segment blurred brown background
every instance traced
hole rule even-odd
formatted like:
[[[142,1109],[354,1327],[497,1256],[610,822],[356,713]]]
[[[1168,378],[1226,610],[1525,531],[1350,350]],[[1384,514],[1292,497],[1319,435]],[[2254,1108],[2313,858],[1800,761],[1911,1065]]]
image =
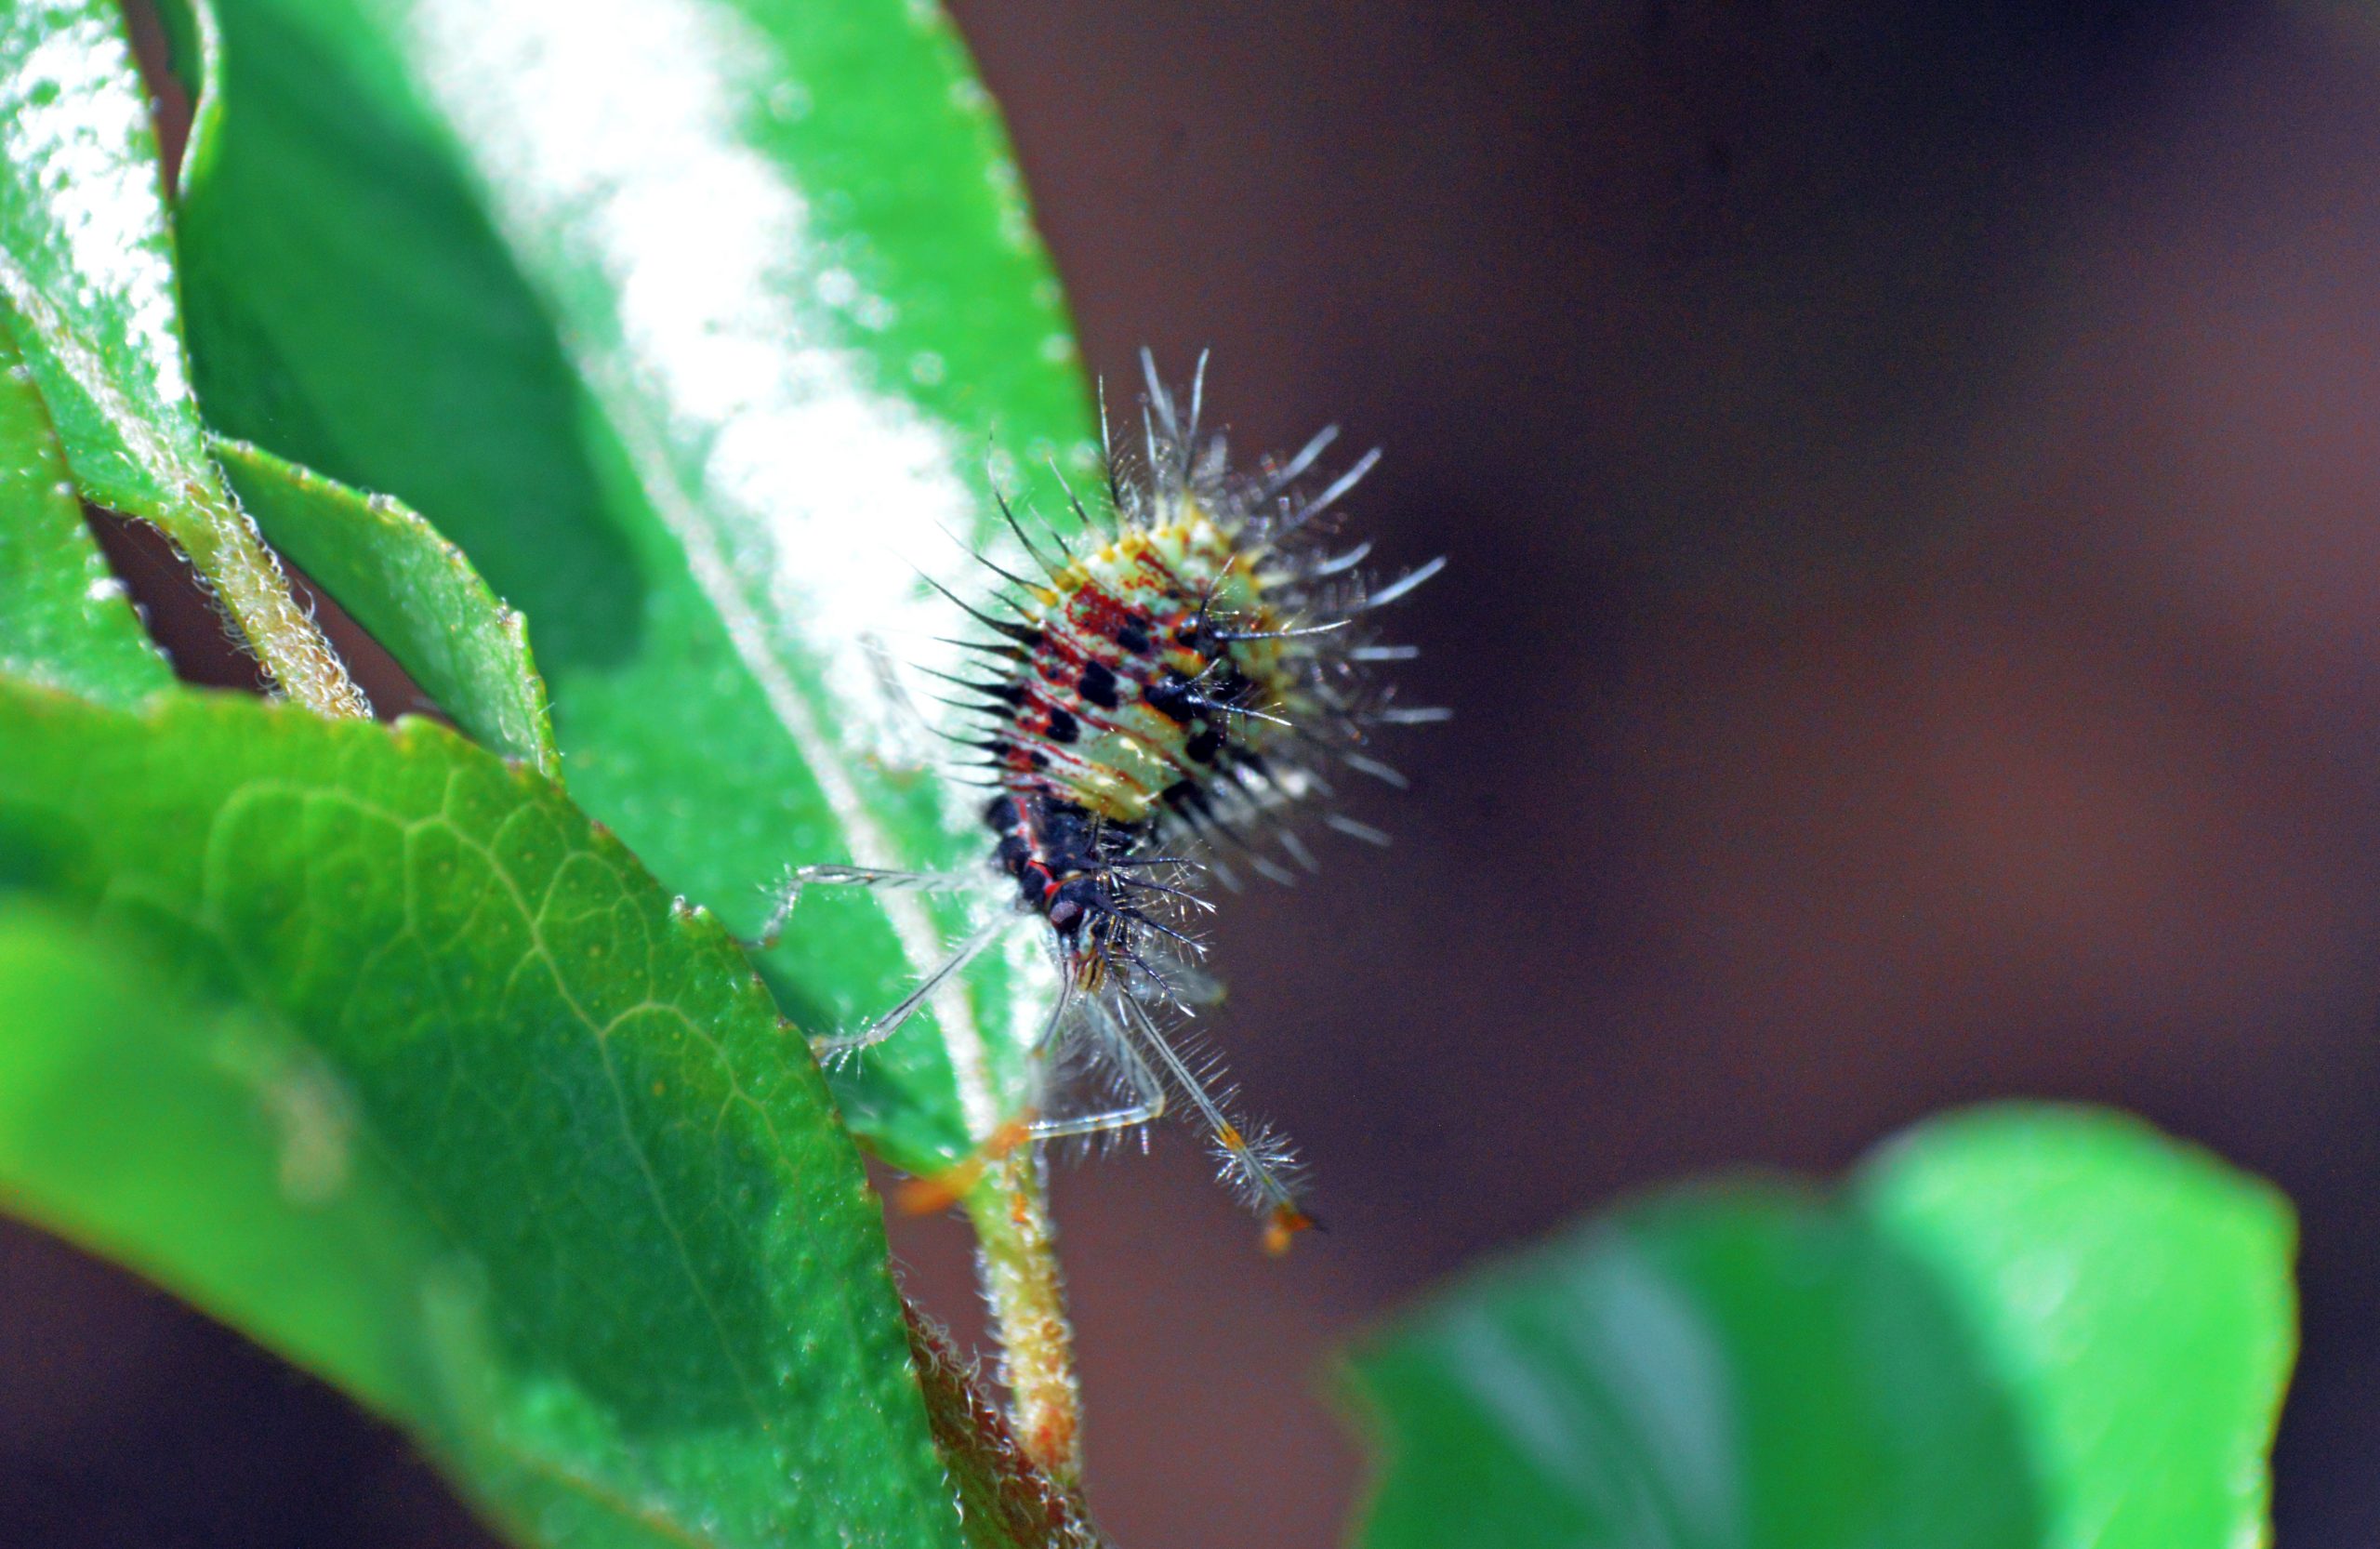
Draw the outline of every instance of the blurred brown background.
[[[1093,1499],[1127,1549],[1334,1542],[1359,1476],[1317,1384],[1330,1345],[1463,1262],[1660,1179],[1743,1164],[1831,1172],[1924,1112],[1997,1095],[2050,1093],[2125,1105],[2275,1179],[2303,1211],[2306,1348],[2277,1463],[2284,1545],[2380,1542],[2380,15],[2324,6],[1705,1],[1611,6],[963,0],[958,12],[1011,123],[1095,367],[1122,383],[1143,341],[1179,369],[1211,345],[1210,400],[1244,447],[1291,445],[1326,419],[1390,452],[1356,513],[1392,558],[1453,563],[1396,620],[1426,651],[1411,688],[1461,718],[1398,739],[1416,793],[1359,792],[1356,813],[1398,832],[1389,855],[1337,844],[1317,885],[1235,902],[1217,959],[1234,986],[1222,1038],[1251,1102],[1304,1143],[1333,1233],[1271,1264],[1182,1133],[1058,1181],[1091,1402]],[[17,1231],[0,1243],[0,1543],[456,1545],[471,1529],[401,1449],[328,1395],[112,1272]],[[905,1225],[913,1290],[962,1322],[972,1295],[954,1228]]]

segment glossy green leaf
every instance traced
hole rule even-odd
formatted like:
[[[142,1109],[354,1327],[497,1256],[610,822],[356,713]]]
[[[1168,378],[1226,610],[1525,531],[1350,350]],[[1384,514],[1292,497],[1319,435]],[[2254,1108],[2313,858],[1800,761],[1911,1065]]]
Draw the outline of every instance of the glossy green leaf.
[[[189,558],[285,691],[328,714],[366,715],[369,709],[229,495],[205,449],[177,312],[174,272],[153,133],[119,7],[112,0],[20,0],[0,7],[0,298],[84,495],[94,502],[157,524]]]
[[[417,513],[389,496],[364,495],[245,444],[218,439],[214,450],[243,503],[278,550],[296,563],[395,657],[436,705],[482,745],[560,776],[544,692],[528,644],[525,621],[493,594],[462,553]]]
[[[1923,1545],[1929,1549],[2228,1549],[2267,1541],[2268,1453],[2294,1348],[2291,1212],[2270,1189],[2122,1117],[2053,1107],[1983,1110],[1924,1126],[1875,1157],[1832,1198],[1774,1183],[1681,1191],[1643,1203],[1467,1279],[1355,1353],[1353,1373],[1383,1456],[1360,1542],[1371,1549],[1421,1545],[1793,1546]]]
[[[0,285],[85,491],[96,502],[165,524],[179,521],[216,482],[205,454],[175,308],[173,265],[153,132],[118,7],[97,0],[28,0],[0,10]]]
[[[87,525],[39,394],[5,329],[0,329],[0,673],[73,692],[100,702],[129,706],[173,683],[170,669],[147,637],[121,583],[112,576]]]
[[[171,695],[138,715],[0,684],[0,880],[147,960],[174,986],[158,1010],[194,1009],[177,1032],[161,1033],[150,986],[130,970],[118,989],[89,953],[65,955],[37,1043],[3,1064],[8,1193],[60,1229],[126,1258],[414,1426],[469,1491],[528,1541],[576,1544],[955,1545],[959,1534],[912,1373],[876,1201],[812,1064],[717,923],[675,907],[628,853],[523,765],[509,765],[431,722],[340,723],[234,695]],[[112,1079],[128,1039],[165,1039],[155,1070]],[[119,1168],[75,1137],[82,1128],[135,1147]],[[278,1150],[268,1189],[253,1106],[261,1100]]]
[[[909,567],[981,596],[989,578],[964,551],[994,528],[990,464],[1038,510],[1066,510],[1046,457],[1089,465],[1088,396],[991,113],[939,13],[907,0],[618,0],[565,7],[517,0],[218,0],[218,103],[203,113],[184,177],[183,271],[204,398],[215,424],[357,486],[392,492],[426,515],[533,624],[574,794],[678,889],[750,935],[789,866],[834,859],[940,869],[985,865],[976,799],[938,772],[947,754],[886,690],[885,660],[945,665],[964,619]],[[897,1163],[921,1170],[958,1157],[1025,1099],[1021,1042],[1036,1028],[1047,974],[1024,936],[935,1012],[835,1078],[850,1120]],[[964,906],[903,895],[808,899],[762,970],[806,1031],[844,1029],[890,1006],[967,926]]]

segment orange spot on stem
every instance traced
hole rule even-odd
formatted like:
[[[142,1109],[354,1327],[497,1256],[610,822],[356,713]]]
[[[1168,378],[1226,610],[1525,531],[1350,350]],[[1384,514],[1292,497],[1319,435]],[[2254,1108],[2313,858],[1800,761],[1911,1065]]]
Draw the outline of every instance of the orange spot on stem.
[[[990,1166],[1030,1138],[1032,1116],[1028,1113],[1000,1125],[970,1158],[934,1173],[906,1181],[895,1190],[895,1207],[906,1215],[934,1214],[952,1207],[972,1191]]]

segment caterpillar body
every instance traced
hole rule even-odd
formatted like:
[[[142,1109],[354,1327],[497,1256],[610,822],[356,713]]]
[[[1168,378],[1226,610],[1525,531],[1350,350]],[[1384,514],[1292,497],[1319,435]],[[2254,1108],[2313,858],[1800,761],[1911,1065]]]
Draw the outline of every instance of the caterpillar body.
[[[981,656],[976,675],[950,678],[972,723],[953,735],[982,758],[974,773],[995,791],[982,813],[1014,904],[950,955],[901,1004],[862,1032],[825,1041],[832,1049],[860,1048],[886,1037],[945,980],[1018,921],[1039,920],[1060,975],[1061,993],[1036,1045],[1041,1068],[1053,1073],[1078,1056],[1104,1068],[1120,1101],[1070,1115],[1038,1111],[1012,1127],[1001,1144],[1130,1130],[1183,1103],[1208,1132],[1226,1184],[1263,1218],[1274,1251],[1312,1224],[1289,1147],[1233,1116],[1230,1096],[1182,1051],[1182,1026],[1210,991],[1192,922],[1214,907],[1199,885],[1210,871],[1236,887],[1236,865],[1281,880],[1316,863],[1292,823],[1343,768],[1401,786],[1404,778],[1367,751],[1375,727],[1443,719],[1445,711],[1399,708],[1373,668],[1414,654],[1373,639],[1367,616],[1436,574],[1435,560],[1375,590],[1364,579],[1368,543],[1331,551],[1338,503],[1378,460],[1369,453],[1319,490],[1307,478],[1336,435],[1328,430],[1290,458],[1234,470],[1222,434],[1202,435],[1204,357],[1183,405],[1165,388],[1145,351],[1143,451],[1136,460],[1108,446],[1104,511],[1073,500],[1082,529],[1072,545],[1051,524],[1038,545],[1003,499],[1002,512],[1039,577],[998,571],[1008,586],[988,611],[950,597],[991,638],[965,642]],[[965,887],[972,881],[840,866],[798,871],[773,930],[802,884]],[[1326,809],[1326,824],[1377,843],[1385,836]]]

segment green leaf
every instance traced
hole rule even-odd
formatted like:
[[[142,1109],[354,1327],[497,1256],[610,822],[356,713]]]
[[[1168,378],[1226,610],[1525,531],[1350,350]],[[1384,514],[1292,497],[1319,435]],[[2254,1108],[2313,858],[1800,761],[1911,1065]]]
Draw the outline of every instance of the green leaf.
[[[1371,1549],[1420,1544],[1764,1546],[2070,1546],[2074,1549],[2228,1549],[2268,1540],[2266,1458],[2294,1350],[2291,1211],[2270,1189],[2118,1115],[2015,1105],[1929,1123],[1877,1155],[1831,1199],[1774,1183],[1675,1192],[1633,1207],[1461,1283],[1355,1353],[1353,1376],[1379,1433],[1382,1472],[1360,1541]]]
[[[596,10],[510,0],[222,0],[218,107],[205,113],[185,170],[184,279],[204,397],[215,424],[356,486],[391,492],[426,515],[533,624],[574,794],[677,889],[753,935],[787,867],[834,859],[937,869],[983,867],[990,848],[972,801],[937,770],[946,753],[888,701],[879,659],[939,662],[964,620],[907,566],[980,596],[988,578],[963,552],[995,527],[987,453],[1037,510],[1065,510],[1047,457],[1091,466],[1089,397],[996,125],[944,19],[912,0],[612,0]],[[1025,935],[980,962],[972,987],[835,1078],[849,1118],[891,1159],[918,1171],[958,1158],[1026,1098],[1022,1045],[1038,1027],[1050,976]],[[762,967],[806,1032],[848,1028],[888,1008],[967,926],[962,902],[819,895]]]
[[[92,500],[166,525],[192,514],[192,486],[212,485],[175,311],[173,266],[152,129],[118,7],[94,0],[32,0],[0,12],[0,284],[80,481]]]
[[[112,0],[27,0],[0,7],[0,309],[47,405],[71,467],[86,498],[158,525],[192,562],[284,690],[326,714],[368,715],[363,697],[230,496],[204,448],[179,325],[154,138],[119,7]]]
[[[387,649],[442,709],[480,744],[560,777],[544,691],[529,649],[524,620],[492,593],[459,549],[443,538],[420,515],[388,496],[364,495],[244,443],[218,439],[213,448],[241,499],[276,548],[295,562]]]
[[[384,729],[225,695],[166,695],[138,716],[0,684],[0,877],[94,932],[31,1002],[50,1009],[37,1026],[12,1010],[0,1146],[8,1195],[60,1229],[131,1262],[411,1425],[491,1512],[528,1541],[578,1544],[957,1544],[959,1534],[912,1373],[876,1201],[813,1066],[717,923],[674,906],[628,853],[539,777],[423,721]],[[156,965],[118,978],[98,943]],[[46,959],[36,942],[4,960],[38,978]]]
[[[9,1038],[0,1041],[0,1198],[10,1212],[48,1225],[258,1331],[298,1362],[329,1373],[378,1411],[406,1419],[442,1449],[466,1446],[462,1423],[446,1402],[460,1351],[474,1343],[482,1308],[468,1262],[443,1252],[394,1172],[362,1141],[348,1090],[327,1065],[265,1013],[196,995],[130,946],[57,907],[0,893],[0,992],[10,1007]]]
[[[130,706],[172,684],[172,671],[147,637],[121,583],[112,576],[87,525],[38,393],[5,329],[0,329],[0,673],[56,687],[102,702]]]
[[[1884,1151],[1854,1181],[1860,1211],[1926,1266],[1950,1291],[1962,1322],[1994,1357],[1993,1371],[2025,1418],[2029,1450],[2049,1505],[2050,1542],[2119,1549],[2249,1544],[2268,1539],[2268,1450],[2295,1348],[2293,1214],[2278,1193],[2131,1120],[2006,1107],[1937,1123]]]

